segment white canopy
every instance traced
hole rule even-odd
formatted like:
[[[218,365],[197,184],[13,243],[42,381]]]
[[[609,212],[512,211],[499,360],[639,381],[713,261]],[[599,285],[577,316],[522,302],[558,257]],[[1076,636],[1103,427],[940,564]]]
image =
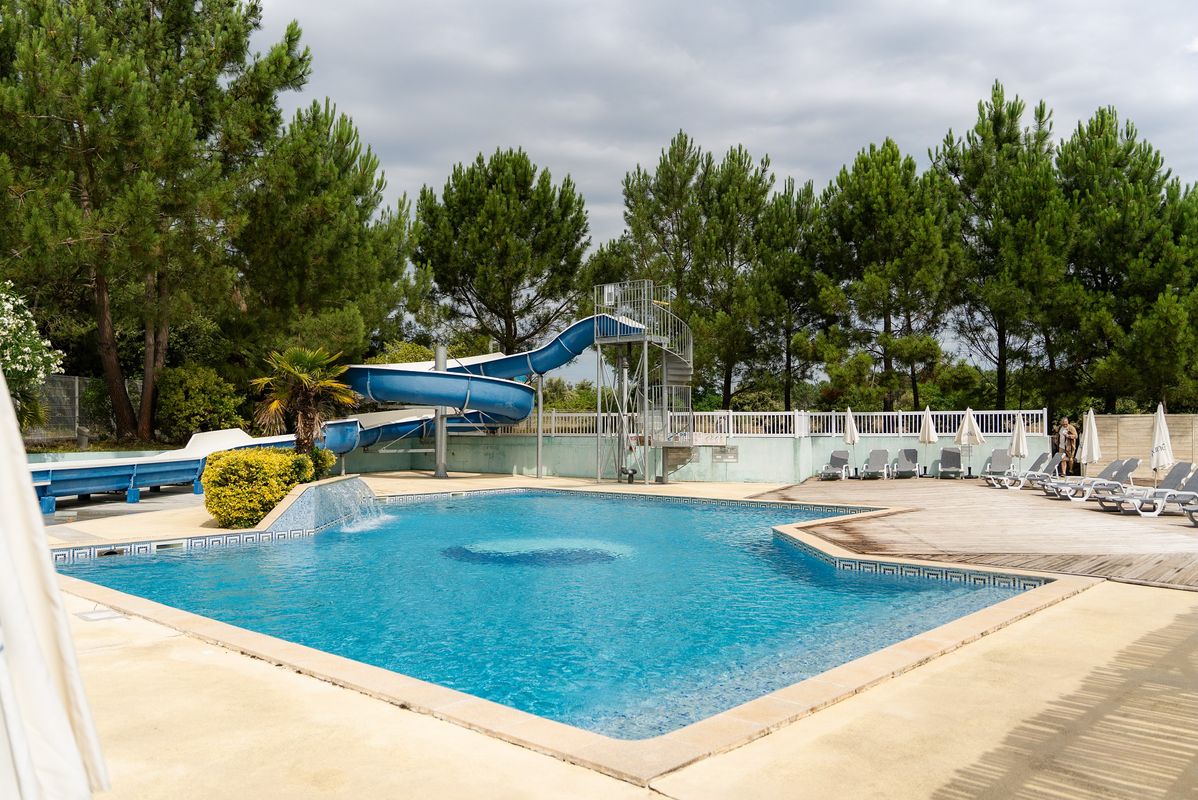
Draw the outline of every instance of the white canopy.
[[[0,373],[0,497],[6,498],[0,519],[0,797],[18,800],[71,800],[91,797],[90,789],[107,789],[107,774],[77,668],[76,659],[36,497],[30,482],[22,441],[4,377]]]
[[[844,424],[843,440],[846,444],[855,445],[859,440],[859,434],[851,408],[846,408]]]
[[[985,439],[980,430],[971,408],[967,408],[964,414],[960,425],[956,433],[954,440],[956,444],[964,446],[971,446],[985,444]]]
[[[934,421],[930,410],[930,406],[925,406],[925,410],[922,416],[918,440],[921,444],[933,444],[937,442],[939,437],[935,427]]]
[[[1078,453],[1078,460],[1081,464],[1086,465],[1099,462],[1102,457],[1094,411],[1091,407],[1085,417],[1080,446]]]
[[[1026,427],[1024,422],[1022,413],[1016,414],[1016,422],[1012,434],[1008,450],[1011,457],[1019,459],[1025,458],[1028,454],[1028,447]]]
[[[1155,471],[1167,469],[1175,463],[1163,403],[1159,403],[1154,417],[1152,431],[1152,447],[1150,455],[1150,467]]]

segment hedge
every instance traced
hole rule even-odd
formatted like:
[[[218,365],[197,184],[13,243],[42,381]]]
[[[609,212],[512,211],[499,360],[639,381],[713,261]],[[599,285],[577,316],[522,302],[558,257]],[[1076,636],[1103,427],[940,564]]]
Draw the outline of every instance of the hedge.
[[[204,487],[206,508],[222,528],[245,528],[254,526],[264,518],[293,487],[300,483],[311,481],[315,475],[313,461],[309,456],[282,449],[247,449],[221,451],[208,456],[202,479]]]

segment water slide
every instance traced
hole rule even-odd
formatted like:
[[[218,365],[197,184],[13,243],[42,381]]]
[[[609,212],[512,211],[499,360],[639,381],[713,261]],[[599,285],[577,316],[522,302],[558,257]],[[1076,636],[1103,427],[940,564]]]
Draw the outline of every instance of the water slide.
[[[577,321],[542,347],[515,355],[492,354],[456,360],[446,371],[436,371],[432,362],[385,365],[353,365],[346,373],[346,382],[370,401],[425,407],[410,409],[399,418],[375,424],[368,417],[329,421],[323,426],[324,446],[339,455],[384,441],[431,434],[434,410],[427,406],[447,406],[459,412],[447,420],[450,427],[480,428],[518,423],[533,411],[535,388],[516,379],[547,373],[568,363],[594,343],[596,327],[603,336],[639,336],[643,329],[638,323],[603,314]],[[290,435],[254,438],[239,428],[194,434],[184,448],[148,456],[65,461],[30,464],[30,474],[44,513],[54,513],[57,497],[124,491],[128,502],[138,502],[141,489],[189,483],[201,494],[200,476],[206,457],[219,450],[291,446],[295,438]]]
[[[536,391],[529,383],[514,380],[547,373],[570,362],[594,343],[597,329],[603,337],[639,336],[644,328],[638,324],[606,313],[577,321],[540,348],[513,355],[494,354],[454,360],[446,371],[437,371],[433,362],[381,365],[353,365],[345,373],[345,381],[366,399],[384,403],[418,406],[447,406],[460,412],[448,419],[449,426],[476,428],[514,424],[532,414]],[[327,426],[325,446],[337,453],[416,435],[427,435],[431,430],[433,415],[426,410],[404,418],[376,425],[362,424],[354,442],[351,420],[339,421],[340,428]]]

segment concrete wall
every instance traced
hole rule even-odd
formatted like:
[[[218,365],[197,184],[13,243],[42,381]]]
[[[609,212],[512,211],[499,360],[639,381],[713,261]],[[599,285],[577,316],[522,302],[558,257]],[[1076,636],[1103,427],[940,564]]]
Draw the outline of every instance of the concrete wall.
[[[863,437],[853,449],[834,437],[730,437],[727,446],[737,448],[736,462],[717,461],[714,447],[696,448],[696,460],[674,473],[672,480],[787,483],[804,481],[824,466],[833,450],[848,449],[852,455],[851,463],[858,468],[865,462],[871,449],[886,448],[894,459],[899,449],[910,447],[917,449],[933,475],[938,467],[940,446],[952,446],[951,437],[943,437],[938,445],[919,445],[912,436]],[[533,476],[536,472],[536,436],[450,436],[446,453],[450,471],[479,472]],[[551,476],[594,478],[596,447],[593,437],[543,437],[544,475]],[[431,442],[410,441],[390,446],[396,453],[353,452],[346,457],[346,470],[359,473],[434,468],[433,453],[409,453],[410,449],[431,449]],[[968,463],[975,475],[983,470],[992,450],[1008,446],[1007,437],[993,438],[985,444],[974,448]],[[1041,435],[1029,435],[1029,464],[1039,453],[1048,451],[1049,439]],[[615,478],[612,469],[605,464],[605,478]]]

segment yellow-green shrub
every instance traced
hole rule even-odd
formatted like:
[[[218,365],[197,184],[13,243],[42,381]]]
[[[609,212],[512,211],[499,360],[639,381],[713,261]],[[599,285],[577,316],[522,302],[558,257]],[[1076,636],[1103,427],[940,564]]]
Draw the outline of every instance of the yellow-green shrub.
[[[337,458],[336,454],[331,451],[321,447],[316,447],[311,454],[311,459],[314,467],[315,475],[315,479],[319,480],[329,476]]]
[[[216,452],[208,456],[202,478],[204,487],[206,508],[220,526],[226,528],[241,528],[252,527],[262,520],[295,485],[312,480],[315,474],[312,460],[308,456],[281,449],[248,449]]]

